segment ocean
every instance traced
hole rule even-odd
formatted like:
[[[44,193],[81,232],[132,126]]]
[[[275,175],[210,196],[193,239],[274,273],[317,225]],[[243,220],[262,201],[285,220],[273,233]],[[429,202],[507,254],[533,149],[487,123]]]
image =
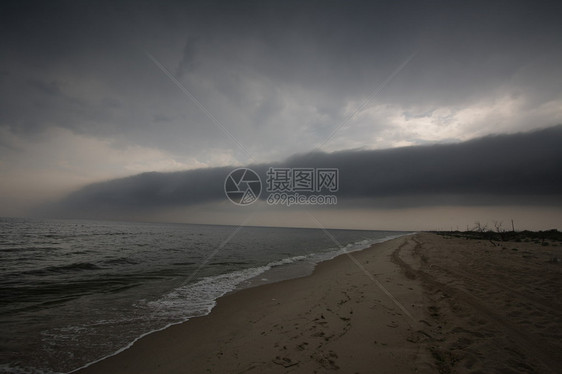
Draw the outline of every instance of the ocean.
[[[345,252],[363,249],[373,244],[406,234],[402,232],[353,230],[331,230],[327,233],[319,229],[253,227],[155,223],[87,221],[83,220],[41,220],[0,218],[0,373],[67,373],[125,349],[141,336],[210,312],[220,296],[244,288],[310,274],[316,264]]]

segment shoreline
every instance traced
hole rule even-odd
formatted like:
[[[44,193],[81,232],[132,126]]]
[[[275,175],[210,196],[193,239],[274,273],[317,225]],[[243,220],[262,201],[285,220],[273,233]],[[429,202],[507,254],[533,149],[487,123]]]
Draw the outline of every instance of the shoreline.
[[[385,353],[389,372],[407,368],[398,366],[410,363],[411,359],[416,357],[418,348],[416,343],[404,351],[403,343],[409,334],[416,333],[412,328],[413,322],[383,290],[389,287],[391,296],[405,292],[394,288],[405,288],[411,296],[421,295],[421,289],[407,288],[401,282],[399,287],[389,279],[401,276],[400,269],[391,262],[391,253],[411,235],[405,235],[347,254],[343,254],[318,264],[311,275],[243,289],[219,298],[211,313],[146,335],[136,340],[132,345],[116,354],[76,370],[71,373],[134,373],[169,373],[189,371],[194,373],[215,372],[285,372],[289,369],[293,372],[335,369],[339,361],[334,350],[329,346],[349,346],[353,341],[342,343],[342,338],[357,328],[351,328],[354,320],[357,327],[368,324],[370,319],[387,322],[374,325],[379,341],[364,334],[354,346],[359,342],[380,348]],[[360,361],[357,353],[349,352],[359,364],[357,370],[364,370],[367,361],[382,368],[382,356],[373,363],[369,349]],[[329,291],[344,278],[349,278],[348,289],[333,294]],[[408,360],[395,360],[395,351],[407,352]],[[260,346],[239,352],[242,342]],[[358,292],[363,302],[353,301],[349,291]],[[256,364],[255,355],[269,358]],[[376,276],[375,281],[365,275],[365,271]],[[370,297],[366,298],[361,288],[366,287]],[[400,329],[402,340],[393,338]],[[286,326],[289,320],[293,321],[290,329]],[[291,330],[296,331],[289,337]]]
[[[244,290],[273,284],[296,279],[309,277],[313,274],[317,266],[325,262],[331,261],[338,257],[370,249],[372,246],[406,236],[415,234],[415,232],[404,232],[398,235],[394,235],[381,239],[375,239],[375,242],[361,248],[356,247],[361,244],[357,241],[348,249],[349,245],[344,248],[347,253],[329,254],[329,257],[316,262],[307,262],[306,266],[299,263],[294,263],[288,262],[282,266],[275,266],[256,276],[248,279],[241,283],[235,288],[216,299],[214,303],[223,298],[232,295]],[[171,323],[160,328],[145,332],[137,337],[129,343],[114,352],[78,367],[67,373],[74,373],[117,355],[133,346],[139,340],[151,334],[160,332],[174,326],[183,324],[188,322],[195,318],[199,318],[207,316],[215,309],[216,305],[206,314],[191,317],[187,320]],[[282,259],[281,263],[288,259]],[[286,269],[290,269],[288,274]]]
[[[357,246],[362,244],[358,242],[351,243],[345,247],[345,251],[340,249],[337,253],[316,253],[315,256],[330,256],[323,259],[313,261],[305,260],[305,265],[297,262],[285,264],[281,266],[272,267],[264,272],[239,284],[236,288],[221,297],[236,293],[242,290],[285,281],[293,279],[304,278],[312,275],[319,264],[332,260],[338,257],[366,250],[377,244],[396,239],[401,237],[415,234],[415,232],[403,232],[403,233],[386,237],[382,239],[377,239],[373,242],[364,246],[357,248]],[[351,248],[347,248],[351,245]],[[284,259],[280,261],[286,261]]]
[[[318,264],[311,275],[245,289],[220,297],[211,313],[145,336],[123,351],[75,372],[81,374],[112,373],[318,373],[333,371],[348,373],[480,373],[484,372],[555,373],[562,371],[562,318],[559,312],[562,308],[559,292],[562,287],[562,265],[551,258],[562,258],[562,242],[494,242],[427,233],[415,233],[375,244],[363,250],[341,255]]]

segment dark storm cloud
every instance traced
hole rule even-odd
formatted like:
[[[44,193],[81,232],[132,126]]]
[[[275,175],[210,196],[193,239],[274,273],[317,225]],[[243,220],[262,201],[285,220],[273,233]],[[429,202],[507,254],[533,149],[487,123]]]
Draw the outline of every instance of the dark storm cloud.
[[[347,151],[329,154],[319,153],[294,157],[287,162],[292,167],[310,164],[316,167],[339,167],[341,189],[339,193],[342,198],[389,199],[384,204],[388,206],[407,206],[453,204],[518,204],[535,203],[557,205],[562,204],[562,177],[557,171],[562,161],[562,150],[559,145],[562,140],[562,125],[533,133],[491,136],[462,143],[420,146],[377,151]]]
[[[492,136],[457,144],[421,146],[375,151],[350,151],[331,153],[313,153],[295,156],[283,162],[272,165],[251,165],[265,184],[267,167],[318,167],[339,168],[340,178],[338,197],[338,207],[353,205],[355,200],[368,205],[382,204],[386,207],[428,206],[451,203],[460,204],[524,204],[527,198],[530,202],[558,206],[562,205],[562,177],[559,171],[562,164],[562,125],[535,132]],[[193,205],[226,200],[223,189],[225,178],[234,168],[211,168],[173,173],[147,173],[88,186],[68,196],[55,207],[51,207],[51,213],[74,216],[95,216],[99,214],[121,214],[129,212],[139,212]]]
[[[528,105],[539,105],[560,96],[560,69],[562,62],[562,27],[557,16],[561,10],[558,2],[516,1],[428,1],[394,2],[336,1],[280,2],[176,1],[161,2],[139,1],[35,1],[2,2],[0,66],[0,124],[19,134],[33,134],[56,125],[73,131],[194,156],[209,147],[237,149],[213,123],[163,75],[144,53],[148,51],[179,77],[184,85],[249,148],[266,157],[269,151],[280,157],[307,150],[294,136],[299,136],[305,144],[318,142],[343,121],[350,102],[363,101],[402,63],[414,54],[413,59],[371,103],[425,106],[448,105],[462,107],[478,100],[493,99],[500,89],[514,95],[524,95]],[[374,125],[374,131],[389,125],[383,123]],[[166,116],[170,121],[155,121]]]
[[[402,84],[408,85],[408,90],[400,89],[386,95],[386,101],[403,100],[415,95],[416,103],[437,99],[457,102],[479,92],[510,80],[521,69],[546,58],[560,60],[561,52],[553,46],[562,46],[559,35],[562,29],[555,15],[560,6],[554,3],[501,1],[471,2],[353,2],[310,2],[284,7],[265,7],[222,16],[208,17],[209,26],[200,29],[198,47],[199,61],[227,56],[230,68],[248,67],[279,83],[293,82],[317,91],[334,90],[342,97],[366,94],[414,51],[418,51],[415,63],[403,73]],[[193,48],[187,48],[187,61],[193,61]]]

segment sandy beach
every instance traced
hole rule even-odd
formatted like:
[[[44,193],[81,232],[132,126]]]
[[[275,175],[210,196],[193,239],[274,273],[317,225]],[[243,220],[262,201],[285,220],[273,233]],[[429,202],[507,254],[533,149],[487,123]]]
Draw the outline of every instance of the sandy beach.
[[[562,264],[550,259],[562,256],[560,242],[546,246],[535,243],[498,243],[420,233],[377,244],[368,249],[319,264],[311,276],[247,289],[221,298],[212,313],[146,336],[125,351],[83,369],[77,373],[322,373],[334,371],[345,373],[553,373],[562,372],[561,315]]]

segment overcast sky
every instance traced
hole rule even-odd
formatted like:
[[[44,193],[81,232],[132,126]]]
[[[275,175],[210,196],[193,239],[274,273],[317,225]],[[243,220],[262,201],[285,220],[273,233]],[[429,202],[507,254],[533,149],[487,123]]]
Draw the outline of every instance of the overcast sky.
[[[299,153],[381,150],[440,143],[454,144],[492,134],[515,134],[562,124],[562,4],[554,1],[487,1],[160,1],[3,1],[0,11],[0,215],[26,215],[38,205],[58,199],[91,183],[153,171],[169,171],[277,163]],[[549,219],[560,217],[558,199],[541,218],[547,226]],[[212,215],[212,209],[201,208],[207,221],[225,222]],[[402,212],[419,207],[401,202]],[[180,212],[172,218],[190,222]],[[338,226],[337,220],[325,218],[329,225]],[[433,209],[441,209],[445,204],[435,204]],[[531,209],[546,209],[544,204]],[[278,217],[288,213],[273,212]]]

